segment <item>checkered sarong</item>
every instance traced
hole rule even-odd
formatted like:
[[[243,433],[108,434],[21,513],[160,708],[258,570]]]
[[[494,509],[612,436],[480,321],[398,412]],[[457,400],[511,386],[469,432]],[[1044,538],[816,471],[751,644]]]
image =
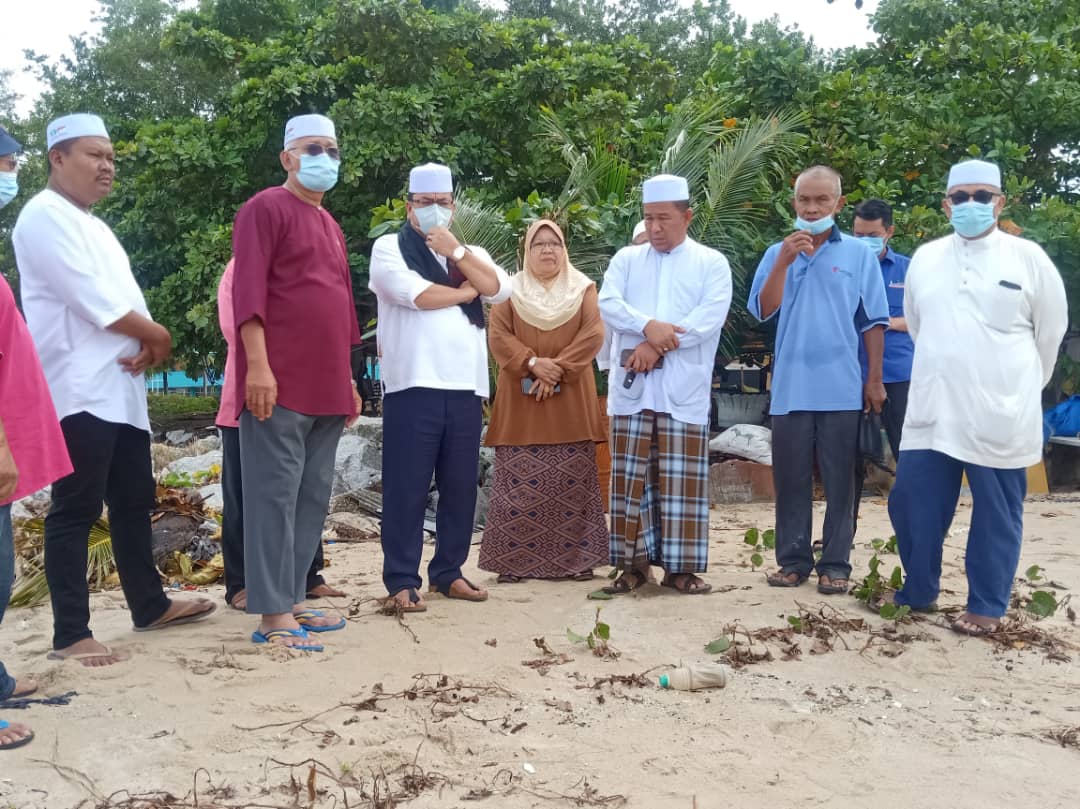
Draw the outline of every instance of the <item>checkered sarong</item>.
[[[624,569],[647,562],[661,567],[668,573],[699,573],[707,570],[709,501],[708,494],[708,426],[683,423],[666,414],[647,410],[631,416],[612,416],[611,421],[611,446],[612,465],[610,511],[611,517],[610,556],[613,567]]]

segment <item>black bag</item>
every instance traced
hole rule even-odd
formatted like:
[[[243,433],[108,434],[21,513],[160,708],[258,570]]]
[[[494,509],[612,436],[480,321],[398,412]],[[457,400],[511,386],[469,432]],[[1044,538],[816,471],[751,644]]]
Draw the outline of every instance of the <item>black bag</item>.
[[[860,415],[858,438],[858,454],[860,458],[891,474],[896,474],[885,464],[884,445],[882,438],[882,424],[880,414],[871,411]]]

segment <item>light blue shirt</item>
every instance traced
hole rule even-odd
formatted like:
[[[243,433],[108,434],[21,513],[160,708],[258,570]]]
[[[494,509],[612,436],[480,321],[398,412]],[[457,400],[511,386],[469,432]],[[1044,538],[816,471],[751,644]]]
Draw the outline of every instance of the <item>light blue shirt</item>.
[[[801,253],[787,270],[777,329],[770,414],[783,415],[799,411],[850,411],[863,409],[862,378],[859,360],[859,348],[863,332],[876,326],[888,324],[889,308],[879,263],[872,250],[859,240],[842,233],[834,226],[827,241],[810,258]],[[763,320],[758,296],[777,259],[781,243],[769,247],[759,263],[749,295],[748,310],[759,320]]]

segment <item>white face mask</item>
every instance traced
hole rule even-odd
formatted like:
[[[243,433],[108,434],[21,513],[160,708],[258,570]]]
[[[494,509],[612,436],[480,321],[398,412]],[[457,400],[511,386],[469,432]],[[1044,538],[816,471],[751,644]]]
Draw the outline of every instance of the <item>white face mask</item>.
[[[426,234],[436,227],[448,227],[453,215],[452,209],[443,205],[434,204],[413,209],[418,224],[422,233]]]

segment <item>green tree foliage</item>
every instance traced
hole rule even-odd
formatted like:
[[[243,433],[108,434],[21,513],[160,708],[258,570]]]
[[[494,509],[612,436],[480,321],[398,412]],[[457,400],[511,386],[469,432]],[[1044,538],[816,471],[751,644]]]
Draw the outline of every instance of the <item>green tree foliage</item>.
[[[908,251],[949,229],[940,208],[947,168],[964,156],[982,156],[1000,163],[1007,178],[1008,220],[1046,248],[1066,277],[1074,313],[1080,313],[1080,46],[1076,0],[882,0],[872,20],[875,44],[828,53],[777,18],[748,28],[723,0],[629,0],[510,0],[499,9],[469,0],[203,0],[196,6],[176,0],[102,0],[99,34],[76,41],[73,55],[55,64],[29,53],[28,58],[49,86],[30,116],[9,126],[29,148],[21,198],[0,213],[0,271],[16,280],[8,233],[22,202],[45,181],[42,131],[53,115],[90,108],[104,116],[118,148],[118,187],[97,211],[115,228],[158,317],[173,331],[178,352],[194,373],[222,358],[214,311],[217,279],[229,255],[232,216],[245,198],[282,179],[278,155],[283,124],[290,115],[319,110],[335,118],[344,155],[342,178],[326,202],[345,229],[362,321],[374,314],[365,276],[372,235],[396,225],[408,167],[432,159],[450,164],[458,180],[463,229],[496,242],[512,265],[521,231],[539,215],[555,215],[566,228],[579,265],[598,274],[638,217],[637,189],[647,173],[670,166],[693,175],[700,218],[696,235],[728,252],[739,278],[750,276],[764,247],[791,228],[790,184],[800,166],[823,161],[840,170],[850,201],[882,196],[897,207],[897,247]],[[695,145],[684,163],[672,162],[673,131]],[[752,332],[736,299],[735,330]],[[782,122],[783,137],[769,141],[770,122]]]

